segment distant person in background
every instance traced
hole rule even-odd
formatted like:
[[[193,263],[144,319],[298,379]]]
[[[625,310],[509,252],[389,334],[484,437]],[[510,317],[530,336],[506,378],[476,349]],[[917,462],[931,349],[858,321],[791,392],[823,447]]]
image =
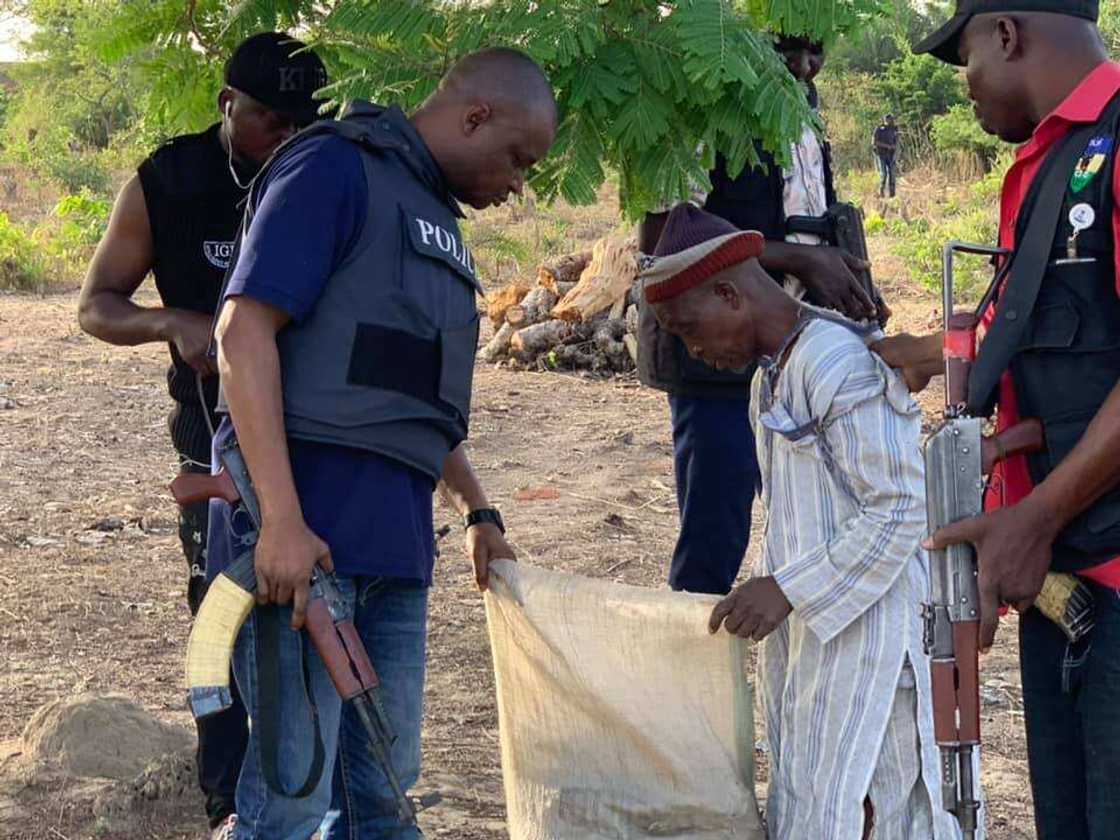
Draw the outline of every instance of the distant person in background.
[[[898,129],[893,115],[887,113],[882,124],[876,128],[873,138],[873,145],[880,174],[880,182],[879,193],[880,197],[885,197],[888,193],[891,198],[895,197],[896,191],[896,157],[898,145]]]
[[[80,296],[78,317],[82,330],[108,343],[127,346],[166,341],[172,358],[167,382],[174,405],[168,423],[182,471],[209,473],[211,437],[218,386],[216,370],[206,356],[212,320],[241,219],[247,188],[258,169],[280,144],[317,117],[317,104],[311,95],[327,81],[321,59],[285,34],[268,32],[252,36],[237,47],[227,65],[224,85],[216,100],[221,119],[201,133],[175,137],[144,160],[117,197],[108,228],[91,262]],[[216,838],[232,831],[235,792],[248,734],[245,710],[232,681],[235,702],[227,711],[198,721],[198,772],[210,825]],[[180,537],[188,568],[187,602],[192,615],[197,612],[206,590],[207,502],[181,509]],[[142,307],[131,299],[151,271],[162,305]]]

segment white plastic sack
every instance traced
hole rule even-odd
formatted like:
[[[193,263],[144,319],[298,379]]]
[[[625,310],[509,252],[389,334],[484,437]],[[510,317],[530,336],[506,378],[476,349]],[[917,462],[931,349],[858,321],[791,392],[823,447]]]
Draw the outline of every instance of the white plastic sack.
[[[502,561],[493,566],[486,608],[496,675],[503,772],[511,840],[574,840],[660,838],[765,840],[754,794],[753,691],[746,672],[745,644],[725,632],[710,636],[706,624],[716,598],[619,585]]]

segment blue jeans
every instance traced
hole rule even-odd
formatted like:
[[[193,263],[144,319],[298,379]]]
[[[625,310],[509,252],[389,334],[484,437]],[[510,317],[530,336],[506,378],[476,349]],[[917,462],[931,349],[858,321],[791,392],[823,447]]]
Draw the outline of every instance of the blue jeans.
[[[1030,771],[1038,840],[1120,840],[1120,795],[1116,792],[1120,779],[1120,593],[1091,583],[1096,605],[1096,626],[1088,637],[1071,646],[1060,630],[1035,609],[1027,612],[1020,619],[1021,668]]]
[[[672,588],[696,593],[725,594],[730,591],[738,574],[749,543],[752,505],[760,480],[753,433],[750,427],[748,401],[743,398],[686,397],[669,395],[674,443],[674,466],[681,525],[670,568],[669,581]]]
[[[257,723],[260,708],[256,641],[259,630],[259,611],[255,609],[243,627],[235,646],[234,672],[252,722],[248,747],[237,788],[237,840],[305,840],[322,827],[324,840],[416,840],[418,831],[400,826],[392,790],[368,750],[366,734],[351,707],[344,708],[323,663],[304,633],[289,630],[291,608],[280,608],[279,671],[279,744],[275,746],[279,781],[290,792],[302,785],[311,765],[314,746],[312,715],[318,716],[326,757],[321,779],[311,794],[303,798],[290,798],[268,788],[262,769],[263,751],[274,746],[260,742]],[[426,647],[427,587],[389,579],[338,576],[339,587],[354,605],[354,623],[381,681],[382,702],[397,739],[391,751],[394,767],[406,791],[420,774],[420,739]]]

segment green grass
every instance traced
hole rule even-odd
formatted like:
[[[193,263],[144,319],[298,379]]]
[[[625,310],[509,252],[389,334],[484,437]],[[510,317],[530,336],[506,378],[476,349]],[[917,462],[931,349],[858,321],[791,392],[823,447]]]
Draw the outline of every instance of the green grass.
[[[1004,156],[990,172],[977,177],[965,177],[944,167],[929,164],[901,175],[898,198],[890,200],[878,199],[878,175],[873,170],[847,173],[840,182],[840,196],[864,207],[867,235],[888,237],[890,250],[903,261],[910,275],[929,290],[940,290],[943,246],[949,241],[955,240],[983,244],[995,244],[998,231],[999,192],[1010,158]],[[958,296],[962,299],[977,299],[991,280],[992,268],[985,260],[973,259],[960,262],[955,276]]]

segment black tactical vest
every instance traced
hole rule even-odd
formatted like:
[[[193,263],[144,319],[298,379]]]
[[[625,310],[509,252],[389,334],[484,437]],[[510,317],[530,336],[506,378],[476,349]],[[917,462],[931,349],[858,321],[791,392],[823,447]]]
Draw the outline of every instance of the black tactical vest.
[[[1051,258],[1033,309],[1019,317],[1029,317],[1029,326],[1009,364],[1021,418],[1038,417],[1045,426],[1046,450],[1028,457],[1029,472],[1035,484],[1042,482],[1080,441],[1088,426],[1120,379],[1120,296],[1116,287],[1113,186],[1116,154],[1120,143],[1120,97],[1107,106],[1075,171],[1066,173],[1070,180],[1054,237]],[[1113,489],[1062,531],[1053,549],[1053,568],[1058,571],[1079,571],[1120,555],[1120,488]],[[1032,213],[1038,205],[1042,176],[1039,172],[1022,207],[1016,230],[1016,243],[1022,242]],[[1093,224],[1077,236],[1077,257],[1093,262],[1069,262],[1068,243],[1074,231],[1071,215],[1086,218],[1085,206],[1092,208]],[[1091,152],[1108,147],[1103,157]]]
[[[202,133],[182,136],[169,141],[141,163],[138,173],[145,198],[154,247],[153,275],[164,306],[212,315],[216,310],[223,279],[242,214],[245,191],[236,186],[230,173],[227,155],[220,143],[218,123]],[[168,382],[171,395],[177,402],[193,406],[198,400],[194,371],[181,359],[172,344]],[[217,397],[217,376],[203,381],[208,406],[214,407]]]

